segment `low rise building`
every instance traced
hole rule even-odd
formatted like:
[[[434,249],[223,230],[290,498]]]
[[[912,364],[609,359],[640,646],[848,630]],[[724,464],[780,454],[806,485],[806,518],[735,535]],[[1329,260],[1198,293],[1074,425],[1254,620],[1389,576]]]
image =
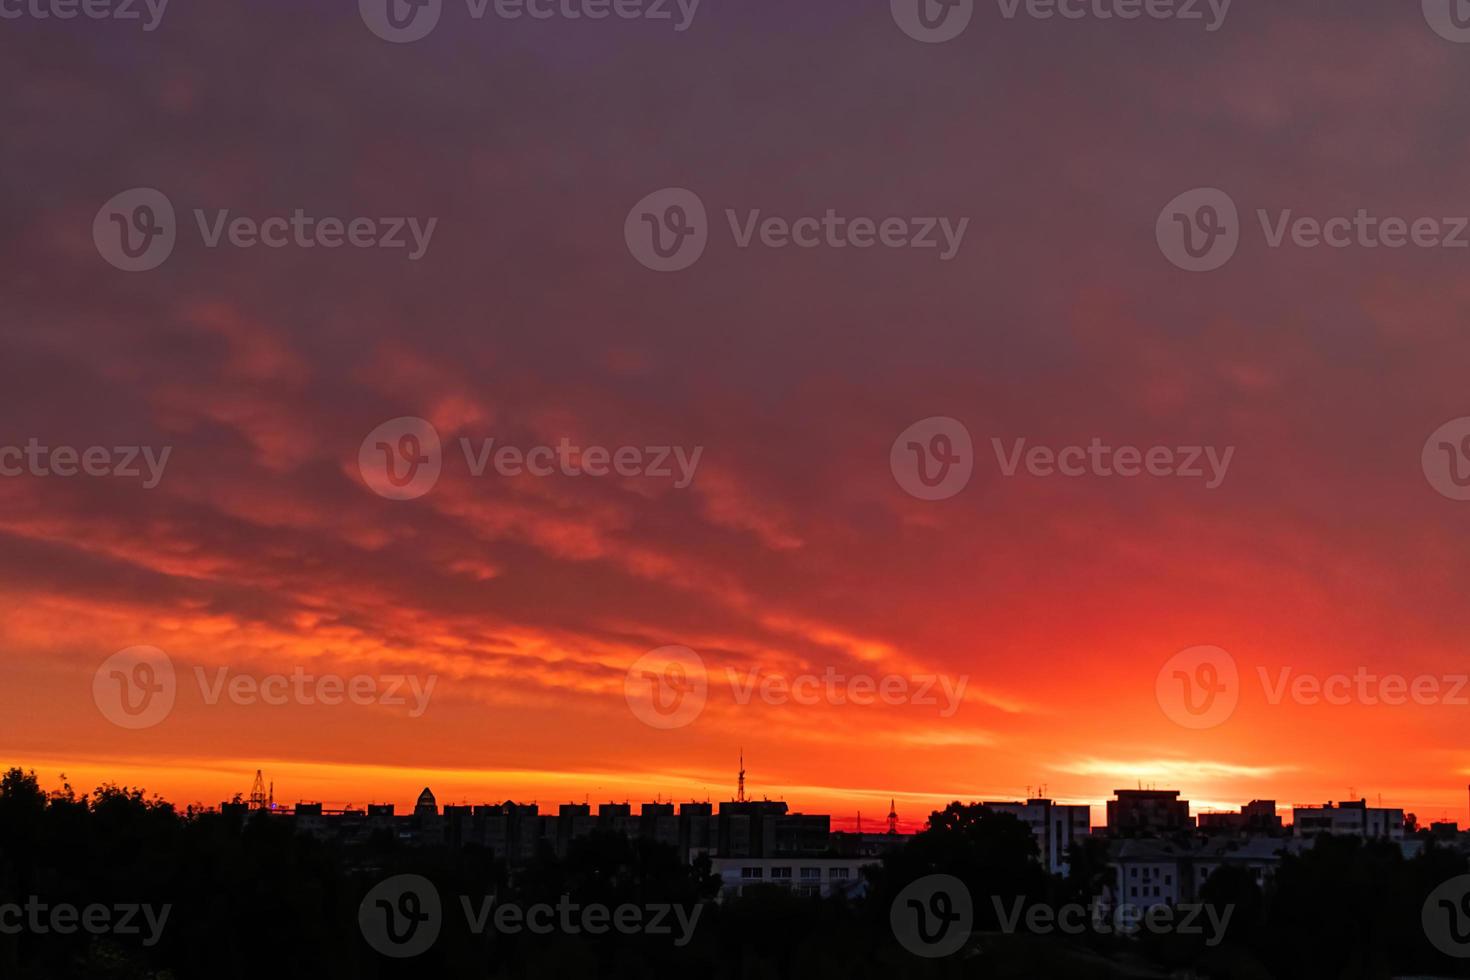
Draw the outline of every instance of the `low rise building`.
[[[1293,837],[1311,837],[1320,834],[1335,836],[1357,836],[1367,839],[1404,840],[1405,813],[1401,808],[1369,807],[1364,799],[1314,806],[1293,807]]]
[[[1161,836],[1194,829],[1194,821],[1189,812],[1189,802],[1179,799],[1180,791],[1144,789],[1130,790],[1114,790],[1116,799],[1107,802],[1107,829],[1110,835],[1117,837],[1138,837]]]
[[[834,896],[858,897],[866,893],[866,880],[861,869],[874,863],[873,859],[861,858],[806,857],[728,858],[712,858],[713,869],[722,879],[721,897],[737,896],[752,888],[776,886],[788,888],[798,895],[827,897]]]
[[[1283,821],[1276,811],[1275,800],[1253,800],[1236,812],[1212,812],[1200,813],[1197,818],[1198,828],[1202,833],[1264,834],[1269,835],[1283,833]]]

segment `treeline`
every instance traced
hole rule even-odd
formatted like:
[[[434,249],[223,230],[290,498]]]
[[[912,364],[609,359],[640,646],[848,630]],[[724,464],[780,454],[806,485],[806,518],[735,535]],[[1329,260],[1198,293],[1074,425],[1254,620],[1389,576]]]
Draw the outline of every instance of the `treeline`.
[[[564,859],[545,852],[513,876],[488,851],[403,847],[389,833],[357,846],[297,835],[289,818],[177,812],[171,804],[124,787],[104,786],[88,794],[42,790],[33,774],[10,769],[0,780],[0,908],[30,904],[111,910],[139,907],[170,910],[154,934],[139,914],[132,934],[110,929],[7,929],[0,915],[0,977],[22,980],[117,980],[272,977],[324,980],[618,978],[700,977],[715,980],[961,978],[1092,980],[1193,975],[1233,980],[1376,980],[1407,975],[1470,976],[1466,963],[1437,951],[1425,937],[1420,910],[1434,886],[1468,871],[1462,854],[1432,845],[1410,862],[1395,845],[1326,838],[1304,855],[1287,858],[1264,893],[1248,875],[1223,869],[1208,881],[1200,899],[1233,910],[1222,937],[1143,932],[1131,939],[1090,928],[1082,935],[1038,934],[1006,922],[1015,908],[1091,903],[1110,879],[1101,840],[1074,850],[1071,875],[1064,880],[1042,872],[1029,829],[1012,817],[957,803],[931,816],[930,827],[871,870],[864,899],[805,898],[775,885],[715,904],[720,882],[705,861],[685,865],[668,846],[601,834],[576,842]],[[492,895],[497,903],[701,907],[697,927],[682,945],[665,936],[617,931],[539,934],[473,928],[467,914]],[[444,904],[442,931],[427,952],[409,959],[386,958],[366,943],[357,916],[365,895],[387,877],[415,874],[430,880]],[[897,940],[889,917],[896,896],[930,874],[961,880],[973,901],[974,933],[962,949],[942,959],[924,959]]]

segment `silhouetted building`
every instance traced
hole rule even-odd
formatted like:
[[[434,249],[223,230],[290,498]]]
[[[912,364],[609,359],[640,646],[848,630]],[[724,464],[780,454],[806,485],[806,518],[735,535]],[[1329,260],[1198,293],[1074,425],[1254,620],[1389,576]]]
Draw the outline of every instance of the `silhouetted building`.
[[[711,802],[691,802],[679,804],[679,843],[680,853],[688,861],[700,855],[712,853],[716,845],[716,825]]]
[[[722,858],[713,859],[712,868],[722,878],[722,893],[727,896],[740,895],[747,889],[772,887],[787,888],[800,895],[827,897],[833,895],[860,896],[866,892],[866,882],[861,869],[876,862],[869,859],[818,857],[764,857]]]
[[[1206,882],[1221,867],[1238,867],[1262,887],[1275,873],[1284,854],[1296,848],[1299,843],[1283,837],[1253,837],[1244,840],[1154,839],[1125,839],[1113,841],[1110,846],[1109,863],[1115,872],[1112,888],[1114,902],[1146,908],[1197,901]]]
[[[1064,805],[1045,798],[1033,798],[1023,802],[984,802],[981,806],[993,812],[1010,814],[1027,824],[1036,840],[1039,857],[1043,867],[1052,873],[1067,874],[1069,867],[1069,853],[1073,844],[1090,835],[1090,807],[1085,805]]]
[[[680,841],[680,822],[672,803],[644,803],[641,807],[639,819],[637,823],[638,835],[678,849]]]
[[[1203,833],[1240,833],[1273,835],[1283,833],[1283,821],[1276,811],[1275,800],[1253,800],[1237,812],[1203,813],[1198,815],[1198,828]]]
[[[426,787],[419,796],[415,805],[414,816],[438,816],[438,809],[436,799],[430,788]]]
[[[1321,807],[1293,807],[1293,836],[1308,837],[1322,834],[1393,840],[1404,840],[1404,810],[1397,808],[1368,807],[1365,800],[1329,803]]]
[[[1112,836],[1129,837],[1162,835],[1193,829],[1195,823],[1190,816],[1188,802],[1178,799],[1179,791],[1167,790],[1121,790],[1115,790],[1116,799],[1107,802],[1107,829]]]
[[[597,826],[602,830],[630,837],[639,837],[641,823],[632,813],[631,805],[627,803],[606,803],[599,806]]]

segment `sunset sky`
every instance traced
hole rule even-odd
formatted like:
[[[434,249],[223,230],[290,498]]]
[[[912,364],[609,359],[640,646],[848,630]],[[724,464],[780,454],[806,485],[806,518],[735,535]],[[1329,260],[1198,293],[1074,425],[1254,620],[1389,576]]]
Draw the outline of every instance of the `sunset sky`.
[[[1470,675],[1470,504],[1436,493],[1420,463],[1430,433],[1470,411],[1470,248],[1270,248],[1255,212],[1448,218],[1470,214],[1470,47],[1437,36],[1415,3],[1237,0],[1219,31],[1179,21],[1011,20],[985,1],[961,38],[923,45],[898,30],[886,0],[704,0],[687,31],[654,21],[474,20],[453,0],[431,37],[404,45],[378,39],[350,2],[173,3],[155,31],[116,22],[0,22],[0,405],[0,445],[172,447],[157,487],[123,477],[0,476],[0,761],[87,789],[106,779],[207,806],[246,791],[259,767],[281,801],[410,804],[426,784],[445,802],[731,799],[742,748],[751,792],[877,827],[893,797],[908,826],[951,799],[1016,799],[1036,790],[1095,809],[1118,787],[1177,788],[1199,810],[1275,798],[1283,807],[1363,796],[1431,818],[1466,818],[1470,703],[1410,705],[1272,703],[1258,673]],[[792,217],[968,217],[963,247],[947,262],[935,250],[738,247],[724,211]],[[191,213],[438,218],[428,250],[207,247]],[[459,439],[517,446],[703,447],[689,487],[656,477],[472,476]],[[1225,479],[1005,476],[991,442],[1061,447],[1235,447]],[[437,678],[423,714],[402,706],[208,703],[195,677],[292,673]],[[724,677],[827,672],[965,679],[961,705],[739,704]],[[1154,226],[1169,199],[1198,186],[1224,189],[1241,209],[1241,247],[1218,272],[1182,272],[1160,253]],[[178,246],[159,269],[129,274],[99,256],[92,221],[108,198],[135,186],[160,189],[179,212]],[[667,187],[692,189],[710,211],[708,250],[684,272],[651,272],[630,254],[623,223],[640,198]],[[696,650],[712,674],[708,706],[688,727],[657,730],[630,711],[623,680],[638,657],[671,644]],[[930,502],[905,493],[890,468],[889,449],[904,429],[931,416],[959,419],[974,439],[974,478],[958,495]],[[385,500],[363,481],[358,450],[373,429],[399,416],[427,419],[445,443],[439,483],[417,500]],[[109,722],[92,697],[99,664],[138,644],[163,649],[178,669],[178,703],[161,724],[131,731]],[[1239,706],[1223,725],[1192,731],[1167,717],[1154,682],[1171,656],[1201,644],[1228,650],[1240,669]]]

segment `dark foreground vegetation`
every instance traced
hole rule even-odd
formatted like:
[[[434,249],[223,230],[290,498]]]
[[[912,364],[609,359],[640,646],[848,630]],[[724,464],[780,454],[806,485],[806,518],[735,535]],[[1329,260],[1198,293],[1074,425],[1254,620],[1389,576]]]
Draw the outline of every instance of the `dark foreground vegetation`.
[[[483,849],[404,848],[387,835],[362,845],[329,844],[296,833],[288,818],[183,812],[134,790],[109,786],[80,797],[68,788],[46,793],[31,774],[11,769],[0,782],[0,904],[107,908],[114,924],[118,909],[146,905],[170,910],[161,930],[122,934],[106,929],[0,929],[0,977],[27,980],[260,977],[371,980],[394,978],[704,978],[737,980],[856,978],[1076,978],[1183,977],[1367,980],[1405,976],[1470,976],[1469,962],[1448,957],[1427,942],[1420,916],[1425,898],[1436,885],[1468,871],[1462,854],[1431,846],[1410,862],[1392,845],[1325,839],[1303,856],[1287,859],[1265,893],[1245,875],[1222,870],[1207,883],[1203,900],[1234,909],[1224,937],[1143,933],[1136,936],[1034,934],[1025,927],[1004,929],[1003,910],[1011,905],[1091,903],[1109,878],[1100,840],[1076,852],[1067,880],[1043,874],[1028,830],[1012,818],[957,804],[931,817],[931,827],[870,871],[866,897],[851,900],[807,898],[773,886],[715,903],[720,884],[705,861],[686,866],[666,846],[599,835],[577,843],[564,859],[545,854],[513,875]],[[493,894],[497,902],[632,905],[705,903],[691,939],[680,947],[668,935],[474,932],[460,910],[460,895],[477,902]],[[366,893],[386,877],[406,873],[425,876],[444,898],[443,931],[428,951],[409,959],[386,958],[366,944],[357,913]],[[894,897],[910,883],[937,872],[957,877],[974,897],[975,930],[963,950],[942,959],[922,959],[896,941],[889,919]]]

